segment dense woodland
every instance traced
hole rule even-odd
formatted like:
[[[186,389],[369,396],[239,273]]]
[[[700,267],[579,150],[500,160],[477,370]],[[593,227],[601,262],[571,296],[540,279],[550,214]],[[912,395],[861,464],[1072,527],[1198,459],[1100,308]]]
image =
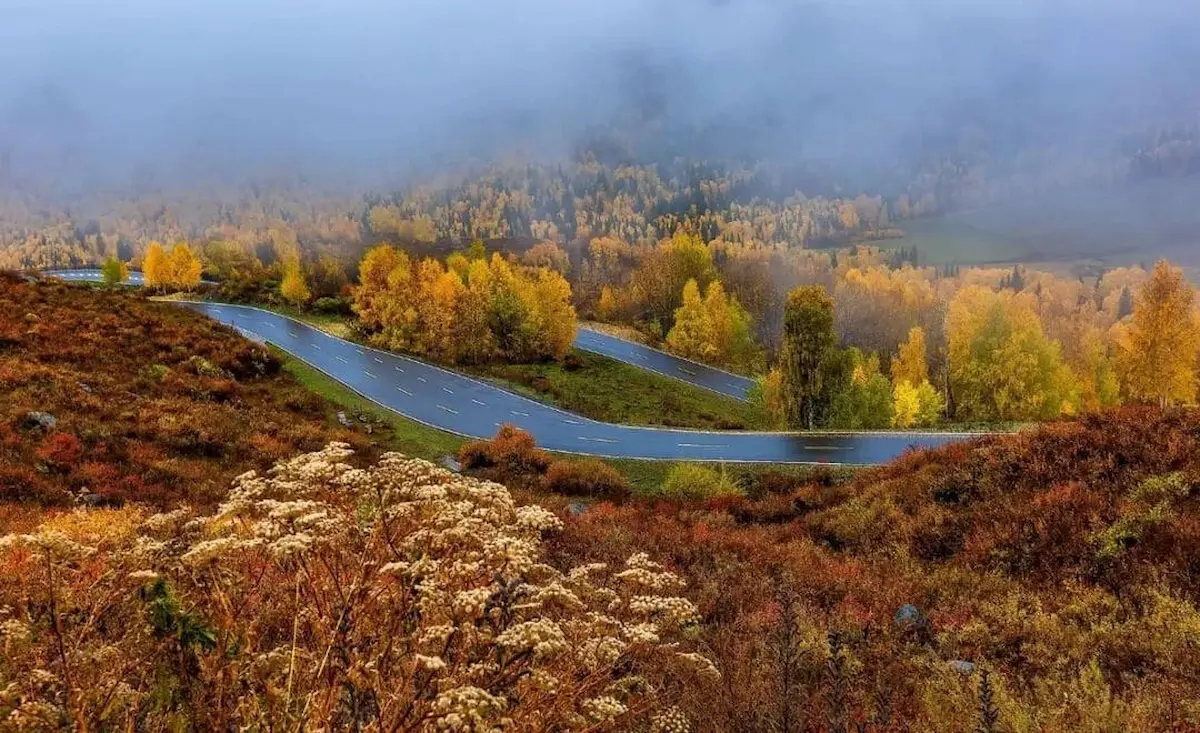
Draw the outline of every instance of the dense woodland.
[[[573,159],[553,162],[513,159],[415,178],[394,189],[365,189],[276,172],[242,185],[199,179],[190,186],[170,185],[96,188],[67,202],[53,195],[52,188],[33,181],[0,179],[0,269],[45,268],[98,263],[108,256],[137,261],[151,242],[229,243],[269,264],[298,245],[306,254],[328,253],[350,262],[367,246],[383,240],[420,247],[462,247],[474,240],[552,241],[566,246],[608,236],[632,245],[651,245],[685,228],[712,242],[818,248],[898,236],[905,221],[1022,197],[1053,197],[1083,186],[1116,187],[1145,179],[1190,176],[1196,171],[1198,126],[1194,123],[1129,132],[1109,150],[1077,154],[1039,148],[999,161],[983,147],[965,142],[903,168],[900,183],[852,182],[825,166],[752,164],[667,158],[652,164],[637,160],[626,141],[600,141],[583,147]]]

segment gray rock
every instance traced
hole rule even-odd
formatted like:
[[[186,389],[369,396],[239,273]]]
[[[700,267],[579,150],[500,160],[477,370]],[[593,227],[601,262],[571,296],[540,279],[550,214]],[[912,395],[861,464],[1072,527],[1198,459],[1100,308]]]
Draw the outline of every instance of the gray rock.
[[[354,424],[346,415],[346,413],[340,410],[337,414],[337,419],[340,424],[344,427],[348,428],[352,428]]]
[[[89,394],[93,394],[93,389],[87,384],[83,382],[78,382],[78,385],[81,390]]]
[[[976,665],[972,662],[964,660],[952,660],[947,664],[954,670],[964,675],[970,675],[974,673]]]
[[[442,466],[451,471],[457,472],[461,472],[462,468],[461,463],[452,456],[448,455],[444,455],[440,461]]]
[[[571,515],[576,516],[583,514],[590,508],[586,503],[572,503],[568,505],[568,510]]]
[[[927,624],[926,618],[919,608],[911,604],[905,604],[898,609],[894,617],[894,623],[898,626],[908,629],[919,629],[924,628]]]
[[[30,411],[25,417],[21,424],[24,429],[33,429],[40,428],[48,430],[53,429],[57,423],[57,419],[49,413],[37,411]]]
[[[103,501],[103,497],[98,494],[88,492],[85,490],[76,497],[76,503],[83,506],[95,507],[100,505]]]

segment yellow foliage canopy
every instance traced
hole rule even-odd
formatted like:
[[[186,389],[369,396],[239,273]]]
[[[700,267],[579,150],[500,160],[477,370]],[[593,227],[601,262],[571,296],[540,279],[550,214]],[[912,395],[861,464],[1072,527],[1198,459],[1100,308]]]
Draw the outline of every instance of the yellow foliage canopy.
[[[1184,277],[1182,271],[1160,260],[1149,278],[1138,294],[1129,328],[1119,329],[1120,366],[1126,391],[1133,399],[1156,402],[1162,405],[1194,402],[1197,394],[1196,371],[1197,359],[1200,354],[1200,324],[1195,309],[1195,291]]]

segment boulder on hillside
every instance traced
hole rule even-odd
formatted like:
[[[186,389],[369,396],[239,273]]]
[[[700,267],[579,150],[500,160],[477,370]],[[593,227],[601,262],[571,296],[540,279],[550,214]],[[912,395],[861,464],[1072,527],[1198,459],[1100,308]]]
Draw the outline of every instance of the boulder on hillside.
[[[39,411],[29,411],[20,424],[20,428],[28,430],[38,429],[51,430],[57,425],[57,418],[50,413]]]

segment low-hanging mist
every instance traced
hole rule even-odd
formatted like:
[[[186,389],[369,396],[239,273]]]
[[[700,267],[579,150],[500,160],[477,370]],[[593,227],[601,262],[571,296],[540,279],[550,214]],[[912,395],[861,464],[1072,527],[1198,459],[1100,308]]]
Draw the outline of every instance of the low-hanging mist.
[[[408,173],[517,152],[552,159],[604,142],[615,157],[654,162],[680,156],[821,166],[832,177],[868,191],[894,189],[927,161],[970,153],[1000,170],[1025,151],[1112,151],[1130,134],[1191,119],[1199,45],[1192,34],[1198,10],[1167,0],[1103,2],[884,0],[833,3],[774,0],[617,0],[600,4],[528,0],[499,4],[455,0],[345,3],[267,0],[164,4],[130,0],[99,4],[75,0],[6,0],[0,14],[0,185],[62,195],[102,184],[145,185],[209,178],[238,181],[269,171],[303,175],[315,185],[392,183]]]

